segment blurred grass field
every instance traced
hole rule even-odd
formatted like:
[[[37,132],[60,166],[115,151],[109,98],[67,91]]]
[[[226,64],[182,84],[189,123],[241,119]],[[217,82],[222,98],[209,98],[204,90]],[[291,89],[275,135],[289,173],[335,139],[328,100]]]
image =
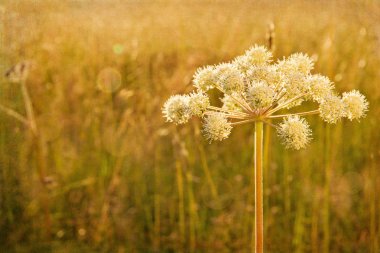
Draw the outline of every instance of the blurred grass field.
[[[0,113],[0,252],[250,252],[253,216],[253,124],[236,129],[228,140],[210,144],[202,138],[197,120],[189,125],[176,127],[165,123],[161,113],[163,102],[172,94],[190,91],[192,75],[198,67],[229,60],[256,43],[266,45],[267,23],[275,23],[275,59],[298,51],[307,53],[317,60],[315,70],[329,77],[340,92],[359,88],[369,99],[370,109],[366,118],[355,124],[345,121],[329,128],[316,117],[309,117],[315,138],[305,151],[286,151],[279,143],[275,133],[266,131],[264,188],[265,236],[266,252],[359,253],[376,253],[380,252],[380,22],[380,3],[375,1],[199,1],[1,0],[0,5],[0,104],[25,114],[19,83],[10,83],[2,74],[23,59],[34,62],[27,83],[36,116],[38,136],[33,136],[29,129],[4,113]]]

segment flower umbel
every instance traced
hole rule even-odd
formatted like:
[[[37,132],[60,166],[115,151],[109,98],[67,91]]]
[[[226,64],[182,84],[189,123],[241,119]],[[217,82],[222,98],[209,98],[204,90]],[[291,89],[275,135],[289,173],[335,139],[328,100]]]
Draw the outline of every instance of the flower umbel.
[[[328,123],[330,123],[334,124],[340,120],[345,114],[345,106],[343,102],[338,96],[332,95],[323,99],[323,100],[320,105],[319,109],[321,118]]]
[[[273,102],[275,98],[275,91],[269,86],[266,83],[262,82],[254,82],[247,88],[246,97],[247,101],[253,108],[257,109],[266,107],[270,106]]]
[[[318,113],[322,119],[328,123],[335,124],[344,117],[350,120],[363,118],[368,110],[368,103],[364,96],[356,90],[343,93],[341,97],[334,93],[334,84],[325,76],[312,73],[314,62],[307,54],[297,53],[272,63],[272,53],[264,47],[255,45],[242,55],[237,57],[230,62],[198,69],[193,78],[194,87],[198,90],[188,95],[177,95],[170,97],[163,107],[163,113],[167,121],[177,124],[186,123],[193,115],[204,118],[203,134],[211,141],[227,139],[233,126],[253,122],[263,122],[273,126],[273,123],[268,123],[269,120],[284,119],[282,123],[275,125],[279,135],[287,148],[300,149],[305,147],[311,139],[311,131],[305,119],[299,117]],[[304,101],[308,101],[318,104],[314,110],[295,113],[287,111],[292,108],[299,106]],[[213,99],[216,94],[220,94],[221,107],[211,105],[208,92],[211,89],[216,89],[220,92],[213,93]]]
[[[201,92],[197,92],[199,93],[194,93],[190,94],[189,99],[189,107],[191,114],[197,116],[202,117],[204,113],[210,105],[209,97]]]
[[[213,112],[206,116],[206,117],[204,121],[204,131],[205,135],[210,141],[217,140],[222,140],[228,138],[228,137],[231,132],[232,127],[230,121],[229,123],[227,119],[223,113]]]
[[[358,91],[354,90],[352,91],[343,93],[342,98],[342,100],[345,106],[345,115],[349,120],[358,119],[364,117],[369,105],[365,97]]]
[[[181,95],[174,95],[168,99],[164,105],[163,110],[162,110],[165,117],[169,122],[173,122],[176,124],[182,124],[187,122],[191,117],[191,111],[189,105],[189,96]]]
[[[206,67],[198,69],[193,78],[193,82],[195,87],[199,90],[203,92],[205,92],[209,90],[210,89],[214,88],[215,82],[215,74],[214,67],[212,66],[206,66]]]
[[[285,143],[286,148],[290,148],[298,150],[305,147],[309,143],[311,134],[311,130],[308,124],[304,118],[301,118],[297,115],[293,115],[285,118],[283,122],[278,126],[278,135],[282,138],[284,145]]]

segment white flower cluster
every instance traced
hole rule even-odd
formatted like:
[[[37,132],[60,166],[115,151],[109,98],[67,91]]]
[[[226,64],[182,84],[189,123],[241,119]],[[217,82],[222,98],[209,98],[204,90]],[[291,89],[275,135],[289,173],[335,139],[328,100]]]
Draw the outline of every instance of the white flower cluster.
[[[279,124],[278,129],[278,134],[283,140],[287,148],[293,148],[297,150],[305,147],[308,143],[310,141],[311,131],[308,124],[304,118],[301,118],[297,115],[293,115],[285,118],[283,122]]]
[[[283,140],[287,148],[302,149],[311,139],[311,131],[305,119],[298,117],[302,115],[319,114],[322,119],[329,123],[337,123],[343,116],[350,120],[363,118],[368,108],[368,103],[363,95],[356,90],[344,93],[340,96],[335,93],[333,83],[326,77],[319,74],[311,74],[315,64],[312,59],[305,54],[297,53],[276,62],[272,62],[272,54],[265,47],[255,45],[242,55],[227,63],[199,68],[194,75],[193,84],[197,91],[187,95],[174,95],[164,104],[163,113],[167,120],[176,124],[186,123],[193,116],[204,118],[204,134],[210,140],[222,140],[228,137],[233,126],[249,122],[262,121],[266,124],[269,119],[280,119],[284,117],[284,121],[276,126],[279,135]],[[319,104],[318,109],[311,111],[299,113],[286,113],[287,110],[300,105],[304,101],[310,101]],[[212,89],[219,90],[214,95],[222,93],[222,107],[211,106],[208,94]]]

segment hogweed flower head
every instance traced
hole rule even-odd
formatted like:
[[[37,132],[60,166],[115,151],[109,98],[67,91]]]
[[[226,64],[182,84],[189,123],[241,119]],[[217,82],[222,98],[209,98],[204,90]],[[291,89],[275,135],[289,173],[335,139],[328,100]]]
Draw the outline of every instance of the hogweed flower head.
[[[368,103],[365,97],[357,91],[345,92],[341,97],[334,93],[334,85],[328,78],[322,75],[313,73],[314,62],[307,54],[297,53],[272,63],[272,53],[264,47],[256,45],[248,50],[242,55],[237,57],[230,62],[199,68],[194,75],[193,81],[194,87],[198,90],[188,95],[177,95],[170,97],[163,107],[163,113],[167,121],[177,124],[184,124],[193,116],[203,117],[203,132],[210,141],[227,139],[233,127],[242,124],[261,121],[273,126],[268,120],[285,119],[280,123],[274,126],[287,148],[300,149],[305,147],[311,140],[311,131],[306,119],[299,117],[308,115],[317,114],[327,123],[335,124],[344,117],[350,120],[363,118],[368,110]],[[291,108],[299,106],[304,101],[309,101],[318,105],[315,110],[297,113],[289,112]],[[220,93],[213,93],[213,97],[217,94],[221,94],[222,107],[212,106],[207,92],[211,89],[217,89]]]
[[[199,90],[203,92],[205,92],[215,87],[215,70],[214,66],[207,66],[203,68],[199,68],[195,74],[193,80],[194,86]]]
[[[308,124],[304,118],[301,118],[297,115],[292,115],[286,118],[285,118],[283,122],[279,124],[278,129],[278,135],[282,138],[283,142],[287,148],[292,148],[298,150],[305,147],[311,139],[311,130]]]
[[[243,91],[245,87],[244,80],[242,75],[235,65],[227,63],[215,67],[216,77],[216,81],[217,87],[219,87],[224,93],[229,94],[234,93],[238,93]]]
[[[260,81],[262,82],[255,82],[251,83],[247,89],[246,93],[246,97],[247,101],[252,107],[256,109],[268,107],[272,104],[275,98],[276,93],[275,92],[271,87],[264,82]]]
[[[229,137],[232,127],[226,116],[222,113],[216,112],[212,112],[205,117],[204,124],[204,128],[203,130],[207,139],[211,140],[209,141],[218,140],[220,141]]]
[[[220,99],[223,104],[221,108],[222,110],[229,111],[241,112],[242,110],[242,109],[233,98],[238,96],[239,95],[234,93],[230,95],[228,95],[222,96],[224,97]]]
[[[163,110],[162,110],[164,115],[168,122],[173,122],[176,124],[183,124],[187,122],[191,117],[191,112],[189,104],[189,96],[183,95],[174,95],[168,99],[164,105]]]
[[[310,57],[305,54],[301,53],[295,53],[297,54],[292,54],[289,58],[290,63],[293,65],[296,70],[297,71],[304,74],[309,74],[310,72],[314,67],[314,62]]]
[[[191,114],[197,116],[202,117],[204,113],[210,105],[209,97],[203,93],[201,92],[196,92],[198,93],[194,93],[190,94],[189,99],[189,109]]]
[[[342,100],[345,106],[345,115],[348,119],[352,121],[354,119],[359,119],[365,116],[366,111],[367,113],[368,107],[369,105],[364,96],[358,91],[354,90],[349,92],[344,92],[342,95]]]
[[[345,105],[340,97],[333,95],[331,95],[327,97],[323,99],[323,100],[320,104],[319,110],[321,118],[328,123],[330,123],[334,124],[340,120],[345,114]]]
[[[272,53],[266,48],[262,46],[255,45],[246,51],[244,55],[236,57],[232,63],[243,73],[247,72],[252,66],[256,66],[256,67],[264,65],[266,65],[270,62],[272,57]]]
[[[327,77],[317,74],[315,75],[311,75],[307,77],[307,80],[310,91],[309,94],[309,98],[317,102],[322,102],[325,98],[330,96],[331,95],[332,95],[333,88],[334,88],[331,82]]]

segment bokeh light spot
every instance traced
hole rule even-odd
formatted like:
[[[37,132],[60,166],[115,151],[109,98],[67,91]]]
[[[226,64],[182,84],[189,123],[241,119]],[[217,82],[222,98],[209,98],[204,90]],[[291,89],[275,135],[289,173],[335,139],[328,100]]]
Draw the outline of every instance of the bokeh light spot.
[[[113,52],[118,55],[122,54],[124,51],[124,46],[121,44],[117,44],[113,45]]]
[[[118,70],[115,69],[110,67],[107,67],[100,71],[97,78],[97,85],[100,90],[107,93],[112,93],[116,91],[121,85],[121,75]]]

